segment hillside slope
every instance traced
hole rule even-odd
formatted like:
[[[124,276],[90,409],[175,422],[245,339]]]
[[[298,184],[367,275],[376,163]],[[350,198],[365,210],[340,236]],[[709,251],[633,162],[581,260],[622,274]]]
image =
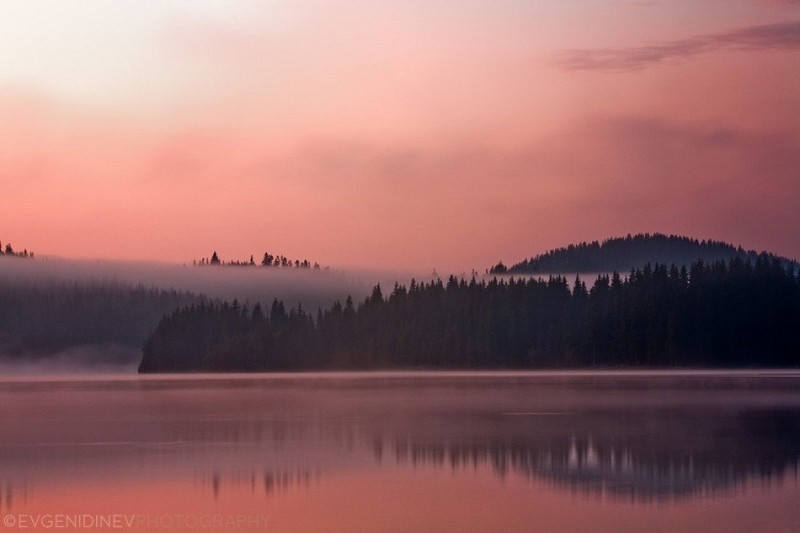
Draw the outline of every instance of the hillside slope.
[[[746,250],[721,241],[699,240],[684,236],[645,233],[632,236],[609,238],[603,241],[583,242],[551,250],[507,267],[501,262],[491,268],[489,273],[500,274],[603,272],[627,272],[635,268],[642,268],[646,263],[687,266],[699,260],[709,263],[720,261],[728,262],[734,258],[754,262],[760,253],[753,250]],[[785,264],[795,262],[771,253],[766,255],[770,259],[776,259]]]

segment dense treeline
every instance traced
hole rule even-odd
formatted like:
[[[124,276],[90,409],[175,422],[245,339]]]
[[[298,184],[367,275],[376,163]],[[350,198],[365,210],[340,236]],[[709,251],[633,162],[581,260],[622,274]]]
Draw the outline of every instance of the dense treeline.
[[[517,279],[483,281],[456,279],[398,286],[385,298],[378,285],[371,296],[356,307],[349,297],[344,306],[338,303],[313,317],[301,308],[288,311],[276,300],[266,314],[259,305],[251,308],[234,303],[192,305],[181,308],[163,319],[146,343],[140,371],[227,371],[394,368],[525,368],[604,365],[609,366],[796,366],[800,361],[800,284],[791,266],[762,254],[752,262],[736,258],[730,262],[696,263],[687,268],[646,265],[624,277],[617,274],[599,276],[590,289],[578,277],[571,288],[565,277],[555,276],[547,280]]]
[[[692,239],[684,236],[645,233],[618,238],[610,238],[603,241],[584,242],[552,250],[508,267],[501,262],[490,269],[490,273],[497,274],[602,272],[627,271],[633,268],[640,268],[647,264],[664,264],[689,265],[699,260],[710,263],[738,258],[744,261],[755,261],[759,255],[756,251],[743,249],[720,241]],[[779,259],[785,263],[789,260],[769,254],[769,257]]]
[[[272,268],[296,268],[320,270],[320,266],[318,262],[311,263],[308,259],[298,260],[293,260],[283,255],[278,254],[274,255],[266,251],[260,263],[256,263],[253,254],[247,261],[237,260],[223,261],[218,255],[215,250],[209,258],[201,258],[201,261],[194,260],[192,265],[199,266],[227,266],[254,267],[258,266]],[[325,267],[324,270],[328,271],[330,267]]]
[[[0,354],[44,355],[75,346],[110,343],[136,347],[140,347],[161,318],[176,307],[201,301],[197,296],[171,290],[163,290],[110,282],[96,283],[64,283],[54,282],[37,284],[0,280]]]

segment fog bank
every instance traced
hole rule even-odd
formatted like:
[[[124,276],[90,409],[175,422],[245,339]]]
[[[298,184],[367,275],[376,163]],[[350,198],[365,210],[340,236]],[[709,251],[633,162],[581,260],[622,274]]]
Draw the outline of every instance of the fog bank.
[[[135,373],[139,361],[141,357],[141,350],[133,347],[112,343],[83,345],[70,347],[53,354],[37,355],[27,353],[13,354],[0,353],[0,376],[25,376],[32,375],[39,376],[73,374],[104,374]]]
[[[392,287],[396,281],[406,285],[415,274],[400,272],[318,270],[297,268],[179,265],[153,262],[92,261],[45,257],[26,259],[0,257],[0,282],[29,284],[37,286],[68,283],[90,284],[97,283],[119,283],[189,292],[215,299],[229,300],[237,299],[241,302],[269,304],[275,298],[282,300],[289,308],[300,304],[307,310],[327,307],[336,300],[344,301],[349,294],[357,302],[369,295],[374,285],[380,283],[384,289]]]

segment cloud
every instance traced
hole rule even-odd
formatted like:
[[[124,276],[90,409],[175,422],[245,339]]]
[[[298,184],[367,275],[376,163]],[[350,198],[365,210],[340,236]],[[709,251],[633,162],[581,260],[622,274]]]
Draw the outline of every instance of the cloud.
[[[374,143],[319,138],[296,152],[283,168],[294,168],[292,183],[307,184],[307,190],[326,190],[325,206],[341,205],[333,219],[342,219],[348,211],[358,220],[368,220],[413,250],[413,237],[435,227],[457,240],[470,238],[483,247],[493,249],[498,235],[509,236],[504,246],[522,246],[531,236],[545,228],[556,237],[552,245],[584,237],[595,227],[598,239],[612,232],[663,230],[746,242],[796,255],[800,241],[783,227],[800,223],[795,207],[800,200],[796,176],[800,170],[797,133],[792,131],[747,129],[714,122],[685,122],[635,115],[611,117],[606,116],[577,121],[560,133],[513,148],[478,144],[399,147]]]
[[[772,5],[779,6],[784,6],[793,7],[800,6],[800,0],[758,0],[759,3]]]
[[[574,240],[573,235],[590,234],[595,228],[597,239],[611,233],[657,230],[746,243],[752,247],[771,249],[795,257],[800,249],[800,238],[783,227],[800,225],[800,216],[794,206],[800,202],[798,139],[796,131],[755,131],[711,123],[686,123],[654,118],[632,116],[596,119],[583,124],[583,132],[574,132],[570,140],[574,161],[566,160],[564,152],[553,159],[551,169],[576,185],[574,194],[563,199],[565,241]]]
[[[627,72],[640,70],[654,64],[681,60],[689,57],[721,50],[773,50],[777,49],[790,50],[800,48],[800,21],[745,27],[722,33],[699,36],[652,45],[635,47],[598,49],[576,49],[564,51],[556,63],[565,70],[593,70]]]
[[[730,240],[796,257],[800,251],[800,234],[791,230],[800,224],[800,156],[798,131],[795,125],[749,125],[737,115],[723,122],[669,120],[663,115],[611,114],[563,121],[551,134],[521,135],[514,144],[490,138],[390,138],[365,134],[310,132],[277,141],[231,127],[170,127],[139,133],[133,123],[93,117],[33,99],[5,97],[0,90],[0,107],[12,120],[0,125],[0,173],[7,199],[0,221],[9,237],[40,253],[75,256],[140,257],[186,261],[222,244],[227,257],[248,258],[250,253],[269,248],[293,256],[308,256],[325,264],[413,268],[466,269],[578,240],[639,231],[661,231]]]

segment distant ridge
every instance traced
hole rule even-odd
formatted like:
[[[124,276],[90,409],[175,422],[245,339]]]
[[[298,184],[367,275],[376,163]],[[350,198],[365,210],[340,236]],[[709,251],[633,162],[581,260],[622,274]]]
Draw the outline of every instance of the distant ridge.
[[[315,262],[312,264],[308,259],[300,260],[292,260],[285,256],[279,254],[275,255],[265,252],[261,261],[257,264],[252,254],[248,260],[237,260],[227,261],[221,260],[215,250],[210,258],[203,258],[199,261],[193,260],[193,266],[226,266],[249,267],[286,268],[308,269],[321,270],[319,263]],[[329,267],[325,266],[324,270],[329,272]]]
[[[500,262],[488,271],[493,274],[527,274],[531,273],[626,272],[636,268],[640,268],[647,264],[683,265],[687,266],[699,260],[709,263],[719,261],[727,262],[735,258],[752,261],[761,255],[789,264],[797,261],[769,253],[743,249],[721,241],[693,239],[689,237],[656,233],[642,233],[631,236],[609,238],[602,241],[583,242],[555,249],[522,261],[511,266],[507,266]]]

